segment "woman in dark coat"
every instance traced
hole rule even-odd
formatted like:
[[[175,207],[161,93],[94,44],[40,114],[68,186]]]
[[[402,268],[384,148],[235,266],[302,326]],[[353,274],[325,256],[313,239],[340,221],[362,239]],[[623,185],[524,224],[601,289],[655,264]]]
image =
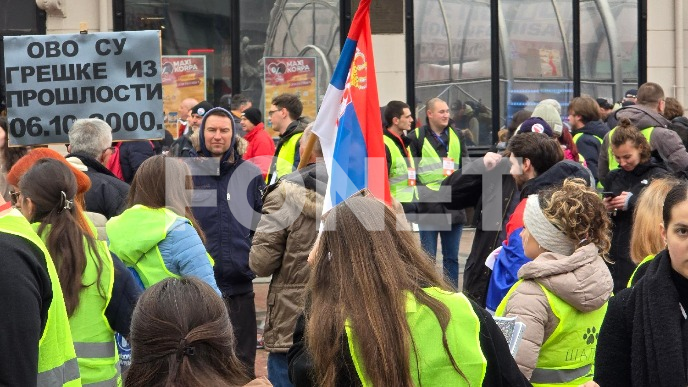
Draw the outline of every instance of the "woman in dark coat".
[[[603,182],[605,193],[604,203],[611,215],[613,223],[613,230],[612,245],[608,256],[615,263],[608,265],[614,280],[614,292],[616,293],[626,287],[629,279],[635,269],[635,265],[630,257],[630,240],[633,221],[633,213],[636,201],[640,193],[650,182],[653,178],[665,175],[667,171],[662,167],[655,164],[650,160],[651,150],[648,142],[640,131],[630,123],[629,119],[622,119],[611,137],[612,151],[619,165],[618,169],[611,171]]]

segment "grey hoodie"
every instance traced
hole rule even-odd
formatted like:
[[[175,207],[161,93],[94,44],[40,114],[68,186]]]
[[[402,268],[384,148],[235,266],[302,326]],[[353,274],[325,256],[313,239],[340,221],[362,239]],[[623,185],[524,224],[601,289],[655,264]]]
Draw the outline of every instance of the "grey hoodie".
[[[650,140],[650,145],[653,152],[656,151],[659,155],[669,171],[674,172],[683,171],[688,169],[688,154],[679,136],[673,131],[668,128],[671,123],[657,111],[642,105],[632,105],[620,109],[614,114],[617,119],[627,118],[640,130],[650,127],[654,127]],[[609,171],[609,147],[610,142],[609,135],[610,131],[605,137],[599,155],[598,174],[600,181],[604,180]]]
[[[613,281],[610,273],[595,245],[590,244],[579,248],[569,257],[550,252],[544,253],[522,266],[518,273],[519,278],[524,280],[509,296],[504,312],[505,316],[517,316],[526,326],[522,341],[515,359],[523,374],[530,379],[537,362],[541,346],[551,335],[559,324],[559,320],[553,312],[540,284],[579,311],[588,312],[596,310],[603,306],[611,296],[613,288]]]

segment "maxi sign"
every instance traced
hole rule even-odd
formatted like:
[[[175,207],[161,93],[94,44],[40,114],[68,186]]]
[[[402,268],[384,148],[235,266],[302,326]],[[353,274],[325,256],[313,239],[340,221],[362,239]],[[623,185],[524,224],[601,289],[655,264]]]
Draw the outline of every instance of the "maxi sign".
[[[157,31],[138,31],[68,35],[46,35],[4,37],[5,73],[10,145],[28,145],[69,142],[67,133],[74,120],[81,118],[98,118],[107,122],[113,129],[113,140],[151,139],[164,137],[163,118],[159,36]]]

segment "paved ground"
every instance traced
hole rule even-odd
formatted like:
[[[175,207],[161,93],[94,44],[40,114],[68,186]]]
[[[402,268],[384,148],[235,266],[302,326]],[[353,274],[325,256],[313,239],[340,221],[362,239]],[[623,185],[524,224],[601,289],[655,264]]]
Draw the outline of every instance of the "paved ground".
[[[254,282],[255,302],[259,327],[259,331],[266,312],[266,301],[269,284],[269,278],[257,278]],[[459,283],[459,289],[461,289],[463,277],[463,269],[465,265],[466,259],[470,251],[474,234],[474,228],[468,228],[463,231],[460,245],[459,264],[460,268]],[[257,376],[267,376],[267,358],[268,352],[262,349],[257,349],[256,362],[255,368]],[[442,264],[441,256],[438,256],[437,268],[441,270]],[[438,242],[438,255],[441,249]]]

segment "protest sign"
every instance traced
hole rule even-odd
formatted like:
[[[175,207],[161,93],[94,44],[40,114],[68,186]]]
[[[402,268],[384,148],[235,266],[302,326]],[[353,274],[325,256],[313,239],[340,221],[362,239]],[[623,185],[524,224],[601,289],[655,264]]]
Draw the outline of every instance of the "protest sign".
[[[155,139],[163,137],[162,89],[160,71],[160,43],[157,31],[137,31],[67,35],[37,35],[4,37],[5,75],[10,145],[29,145],[68,142],[67,132],[76,118],[101,118],[113,128],[113,140]]]
[[[178,125],[178,109],[182,101],[187,98],[192,98],[198,101],[206,100],[206,75],[205,56],[200,55],[176,56],[170,56],[164,55],[162,59],[163,108],[165,113],[165,123],[166,129],[175,136],[177,135]]]
[[[318,96],[317,92],[316,65],[316,59],[308,57],[264,57],[264,82],[266,114],[264,122],[269,123],[269,118],[267,115],[272,99],[281,94],[286,93],[290,93],[299,96],[303,106],[303,111],[302,115],[311,119],[315,118],[317,111],[317,102]],[[274,131],[270,134],[275,135]]]

